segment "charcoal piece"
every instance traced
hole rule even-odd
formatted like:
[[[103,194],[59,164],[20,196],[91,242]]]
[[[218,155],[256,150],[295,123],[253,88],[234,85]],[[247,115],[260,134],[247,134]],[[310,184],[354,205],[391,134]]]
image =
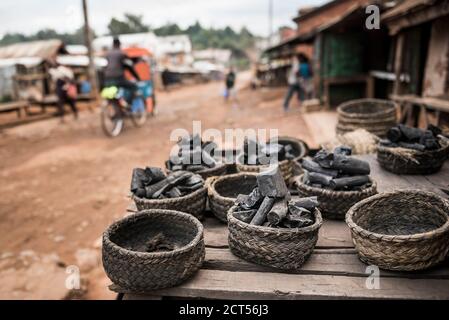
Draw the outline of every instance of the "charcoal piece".
[[[392,142],[396,142],[400,141],[403,137],[402,132],[399,127],[396,126],[391,128],[387,131],[387,136],[388,140]]]
[[[149,179],[146,174],[144,169],[138,168],[134,168],[132,174],[131,184],[130,188],[131,192],[135,193],[138,189],[141,189],[145,187],[145,186],[149,181]]]
[[[266,221],[268,212],[270,211],[275,201],[275,198],[270,197],[266,196],[268,197],[265,197],[260,206],[257,212],[251,221],[250,225],[261,225]]]
[[[166,196],[169,198],[175,198],[180,197],[182,196],[182,192],[176,187],[174,187],[171,189],[167,192],[166,191]]]
[[[304,180],[305,180],[307,184],[319,184],[325,186],[329,186],[329,185],[333,178],[329,176],[322,174],[314,172],[305,172],[304,176]]]
[[[432,124],[429,124],[427,128],[427,130],[431,131],[434,136],[434,137],[438,137],[438,135],[442,134],[442,129]]]
[[[260,194],[259,188],[255,187],[253,190],[249,195],[238,195],[237,200],[236,198],[236,203],[245,209],[253,209],[255,208],[260,204],[264,197]]]
[[[285,197],[288,193],[288,189],[286,185],[278,165],[274,165],[263,171],[257,175],[257,182],[259,190],[262,196],[267,197],[267,196],[281,198]]]
[[[273,206],[267,215],[268,222],[273,226],[277,226],[284,219],[288,212],[288,207],[287,200],[283,199],[278,199],[274,202]]]
[[[135,190],[134,195],[140,198],[142,198],[146,197],[146,192],[145,188],[137,188],[139,189]]]
[[[183,170],[183,165],[174,165],[171,167],[171,171],[179,171]]]
[[[321,167],[329,169],[331,168],[331,163],[333,159],[333,154],[323,149],[322,148],[313,158],[313,160],[321,166]]]
[[[250,223],[257,212],[257,210],[255,209],[250,209],[252,210],[235,211],[233,212],[233,216],[239,220],[244,222],[246,223]]]
[[[387,139],[381,139],[379,142],[379,143],[381,146],[390,147],[397,147],[400,146],[396,143],[393,143],[393,142]]]
[[[212,141],[208,141],[203,143],[202,144],[201,148],[207,152],[210,154],[208,155],[213,155],[214,151],[218,147],[216,143]]]
[[[157,235],[149,239],[145,245],[144,253],[145,252],[167,252],[172,251],[176,249],[176,246],[169,241],[165,236],[163,233],[158,233]]]
[[[434,135],[432,131],[426,129],[420,139],[419,144],[424,145],[427,150],[435,150],[441,148],[437,139]]]
[[[162,169],[155,167],[146,167],[145,169],[145,173],[150,180],[149,183],[153,184],[160,181],[165,179],[166,177],[165,173],[162,170]]]
[[[258,141],[245,137],[244,139],[243,146],[243,150],[246,155],[253,154],[257,154],[261,149],[261,147]]]
[[[202,183],[197,183],[197,184],[189,186],[183,185],[178,186],[177,188],[184,194],[188,194],[193,192],[202,188],[204,184]]]
[[[334,170],[322,168],[319,164],[311,160],[305,158],[305,159],[302,160],[302,168],[310,172],[314,172],[322,174],[333,177],[337,177],[338,175],[338,170]]]
[[[309,226],[313,224],[315,219],[312,212],[304,208],[293,206],[295,207],[289,207],[289,211],[284,221],[284,223],[291,227],[296,228],[300,228]]]
[[[192,186],[198,184],[203,184],[204,182],[203,178],[199,175],[197,174],[193,174],[187,179],[186,180],[184,184],[186,186]]]
[[[360,176],[356,176],[341,178],[333,179],[330,183],[329,187],[332,189],[336,190],[348,188],[349,189],[353,187],[363,185],[369,183],[370,181],[369,177],[366,175],[362,175]]]
[[[201,165],[187,165],[185,168],[185,170],[193,172],[197,172],[202,171],[208,169],[208,167]]]
[[[184,181],[188,179],[193,173],[182,171],[177,171],[172,173],[165,179],[156,183],[157,184],[150,185],[145,188],[146,192],[147,198],[153,198],[157,199],[161,195],[171,189],[172,187],[180,185]]]
[[[213,156],[209,154],[206,150],[202,150],[201,157],[202,155],[202,163],[210,168],[212,168],[216,166],[217,165],[217,161],[213,158]]]
[[[418,143],[414,143],[398,142],[398,147],[406,148],[407,149],[411,149],[419,151],[425,151],[426,147],[427,146]]]
[[[289,203],[289,207],[292,206],[294,206],[304,208],[310,211],[314,210],[319,204],[317,196],[313,196],[313,197],[296,198],[290,201]]]
[[[348,156],[352,155],[352,148],[348,146],[343,146],[345,145],[337,147],[334,150],[334,154],[344,155]]]
[[[287,160],[292,160],[296,158],[296,156],[293,147],[289,144],[288,144],[284,146],[284,158]]]
[[[355,175],[366,175],[370,174],[370,167],[368,162],[352,157],[344,156],[345,155],[334,154],[330,166],[331,169],[339,170],[346,174]]]
[[[418,128],[409,127],[399,123],[398,128],[400,129],[402,136],[400,140],[402,141],[413,142],[419,141],[424,131]]]

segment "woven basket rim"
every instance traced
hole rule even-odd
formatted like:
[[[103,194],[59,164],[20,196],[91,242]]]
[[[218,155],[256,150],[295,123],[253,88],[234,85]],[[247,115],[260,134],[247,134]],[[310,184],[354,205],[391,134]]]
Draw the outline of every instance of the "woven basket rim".
[[[442,151],[449,150],[449,143],[446,139],[438,138],[439,142],[443,144],[444,145],[440,148],[435,150],[430,150],[420,151],[418,150],[399,147],[391,147],[378,145],[377,147],[377,151],[391,154],[395,156],[397,156],[395,152],[393,150],[397,149],[406,150],[410,152],[412,154],[418,155],[422,155],[427,154],[425,155],[430,155],[438,153]]]
[[[243,228],[249,229],[253,231],[262,232],[276,235],[289,234],[297,234],[308,233],[315,230],[319,229],[321,226],[323,221],[321,213],[319,209],[315,207],[314,213],[315,219],[315,223],[309,226],[302,228],[276,228],[261,226],[252,225],[239,220],[232,215],[232,213],[237,206],[233,205],[229,210],[227,214],[228,225],[232,223],[238,225]]]
[[[161,258],[177,256],[191,250],[199,244],[203,239],[204,228],[200,221],[197,218],[190,214],[174,210],[156,209],[147,209],[128,216],[112,223],[106,230],[103,235],[103,245],[107,245],[111,247],[115,250],[117,250],[143,258]],[[114,230],[130,220],[140,217],[146,216],[148,218],[157,213],[163,213],[164,215],[181,216],[185,219],[188,220],[197,227],[197,232],[193,240],[183,247],[167,252],[145,252],[135,251],[124,248],[109,239]]]
[[[346,223],[351,230],[351,231],[369,238],[389,242],[394,242],[401,243],[407,241],[419,241],[434,238],[440,236],[441,234],[449,232],[449,215],[446,214],[446,222],[440,227],[431,231],[406,235],[389,235],[372,232],[361,227],[353,221],[353,216],[357,210],[359,210],[366,204],[378,199],[402,194],[413,193],[439,199],[444,203],[447,211],[449,210],[449,201],[434,193],[422,190],[404,189],[400,189],[388,192],[380,193],[364,199],[360,201],[350,208],[347,213],[345,219]]]
[[[365,189],[360,191],[351,191],[337,190],[333,190],[318,188],[306,185],[306,184],[302,182],[302,177],[303,179],[304,174],[302,174],[294,178],[294,181],[297,186],[302,188],[308,191],[308,192],[312,192],[317,194],[320,195],[331,195],[331,194],[340,196],[345,197],[350,197],[365,194],[370,194],[375,191],[377,190],[377,184],[370,176],[369,178],[372,184],[371,187]]]
[[[162,199],[149,199],[137,197],[136,195],[132,194],[132,199],[137,202],[145,203],[150,204],[165,204],[182,201],[187,200],[188,200],[195,197],[205,191],[207,191],[206,184],[204,184],[203,187],[191,193],[181,197]]]
[[[242,177],[249,176],[253,177],[257,177],[257,173],[246,172],[242,172],[240,173],[232,174],[219,177],[213,177],[216,179],[211,179],[209,184],[208,185],[208,192],[213,194],[216,198],[222,201],[235,201],[235,198],[227,197],[222,196],[215,188],[215,184],[219,182],[222,182],[231,178]]]
[[[267,142],[272,142],[270,141],[275,139],[279,140],[290,141],[294,143],[298,143],[302,146],[301,151],[302,153],[293,159],[294,160],[299,160],[303,158],[308,155],[309,149],[309,148],[306,142],[298,138],[296,138],[288,136],[278,136],[278,137],[271,139]]]
[[[386,113],[391,113],[393,109],[395,111],[398,107],[398,103],[394,101],[389,100],[379,99],[363,98],[365,99],[357,99],[348,101],[343,103],[337,107],[337,112],[338,114],[352,119],[355,115],[369,117],[373,117],[382,115]],[[376,103],[384,105],[388,105],[393,108],[389,109],[372,113],[350,113],[345,111],[346,108],[361,103]]]

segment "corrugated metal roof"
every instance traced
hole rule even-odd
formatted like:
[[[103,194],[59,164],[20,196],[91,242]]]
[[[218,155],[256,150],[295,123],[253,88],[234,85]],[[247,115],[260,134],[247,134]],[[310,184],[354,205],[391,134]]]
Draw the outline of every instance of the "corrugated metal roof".
[[[30,57],[37,57],[46,60],[53,59],[61,49],[64,46],[61,40],[54,39],[52,40],[48,40],[25,42],[19,43],[6,46],[0,48],[0,59],[12,59]]]

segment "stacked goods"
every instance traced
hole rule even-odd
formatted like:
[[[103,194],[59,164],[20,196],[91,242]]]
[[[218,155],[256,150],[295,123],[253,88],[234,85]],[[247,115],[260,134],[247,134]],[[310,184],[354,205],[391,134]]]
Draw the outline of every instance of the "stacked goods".
[[[381,140],[378,149],[378,161],[382,167],[392,172],[400,174],[429,174],[439,171],[447,157],[449,153],[449,144],[447,138],[441,135],[442,133],[441,129],[430,124],[426,130],[410,127],[400,124],[389,129],[387,133],[387,139]]]
[[[166,161],[166,168],[170,171],[188,171],[200,174],[204,178],[220,175],[225,173],[226,167],[213,157],[214,151],[217,147],[214,142],[203,142],[198,134],[182,137],[177,143],[178,149],[176,154],[170,156],[170,159]]]
[[[259,172],[263,169],[265,169],[271,164],[278,163],[284,180],[287,181],[292,177],[293,171],[293,161],[302,158],[307,152],[307,146],[302,141],[286,137],[282,137],[282,139],[275,139],[266,143],[260,143],[256,140],[245,138],[242,153],[237,160],[237,167],[239,171],[246,172]]]
[[[318,231],[322,223],[321,215],[317,207],[317,197],[295,199],[291,197],[278,166],[273,166],[257,175],[257,187],[248,195],[239,195],[234,206],[228,211],[229,242],[230,248],[233,253],[242,258],[256,263],[286,270],[296,270],[300,268],[312,252],[318,238]]]
[[[153,209],[163,209],[176,210],[190,213],[201,219],[206,204],[207,196],[207,190],[203,179],[200,175],[185,171],[170,172],[167,176],[160,168],[148,167],[144,169],[134,168],[131,181],[131,191],[138,210]]]
[[[304,174],[296,180],[297,187],[300,195],[305,196],[318,196],[318,200],[324,217],[334,219],[342,220],[350,207],[355,203],[367,197],[377,193],[375,184],[369,176],[370,172],[370,168],[369,163],[359,159],[351,157],[352,149],[346,146],[338,146],[332,153],[325,150],[320,151],[311,159],[307,158],[303,159],[302,164]]]
[[[176,211],[156,209],[158,210],[147,210],[131,215],[112,224],[105,232],[103,236],[102,254],[103,264],[106,274],[114,283],[110,288],[115,291],[123,293],[148,293],[152,290],[175,286],[183,282],[195,274],[202,265],[205,255],[203,228],[202,224],[191,215]]]
[[[213,214],[222,222],[227,223],[227,213],[234,204],[239,194],[249,194],[257,184],[256,174],[252,173],[238,173],[217,177],[212,177],[207,179],[206,184],[208,189],[209,207]]]
[[[359,129],[364,129],[371,133],[381,137],[384,137],[390,127],[396,125],[396,104],[391,101],[375,99],[361,99],[349,101],[337,107],[338,115],[337,134],[342,134]]]
[[[204,181],[201,176],[187,171],[180,171],[172,172],[167,177],[160,168],[150,167],[144,168],[146,169],[136,168],[133,171],[131,183],[131,192],[136,196],[140,198],[153,199],[159,199],[176,198],[185,196],[204,187]]]

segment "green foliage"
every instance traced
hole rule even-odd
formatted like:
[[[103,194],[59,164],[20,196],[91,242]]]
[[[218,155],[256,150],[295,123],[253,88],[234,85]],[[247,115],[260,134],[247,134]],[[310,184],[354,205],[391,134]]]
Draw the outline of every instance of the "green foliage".
[[[116,18],[112,18],[108,26],[109,34],[112,35],[126,34],[137,33],[147,32],[151,29],[143,21],[143,15],[137,15],[126,13],[124,16],[124,20],[120,20]]]
[[[78,28],[75,32],[71,33],[59,33],[52,29],[44,29],[39,31],[34,34],[30,35],[26,35],[18,33],[6,33],[0,41],[0,45],[8,45],[21,42],[41,40],[58,39],[62,40],[66,44],[84,44],[84,28]]]

